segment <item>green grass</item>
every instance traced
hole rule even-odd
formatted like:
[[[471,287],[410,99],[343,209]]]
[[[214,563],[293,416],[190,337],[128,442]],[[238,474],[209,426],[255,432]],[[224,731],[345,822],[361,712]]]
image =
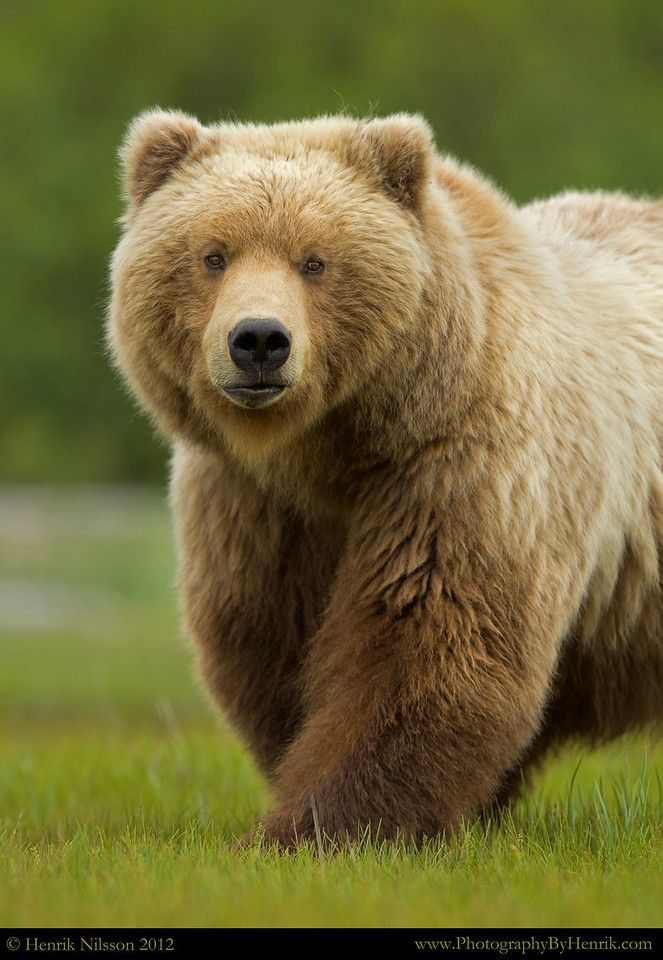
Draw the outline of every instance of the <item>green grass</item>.
[[[398,846],[364,843],[353,852],[317,857],[309,848],[284,857],[255,847],[238,852],[230,846],[270,805],[266,786],[233,735],[214,716],[196,680],[191,653],[180,634],[172,587],[173,555],[165,506],[153,497],[117,493],[0,493],[0,924],[20,926],[97,925],[349,926],[660,925],[663,883],[662,748],[631,738],[595,752],[571,749],[550,763],[511,817],[499,825],[470,825],[448,848],[432,843],[416,854]]]

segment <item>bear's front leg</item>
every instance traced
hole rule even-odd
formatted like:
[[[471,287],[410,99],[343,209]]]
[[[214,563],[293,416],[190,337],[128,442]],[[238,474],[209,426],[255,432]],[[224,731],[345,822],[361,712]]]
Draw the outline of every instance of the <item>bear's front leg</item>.
[[[389,838],[401,835],[416,842],[424,836],[448,833],[486,808],[537,732],[555,657],[554,627],[536,584],[542,558],[530,555],[531,567],[516,564],[514,554],[494,552],[490,538],[481,542],[471,529],[455,530],[424,510],[406,518],[394,503],[395,519],[380,521],[379,514],[353,532],[325,619],[315,637],[306,666],[306,721],[276,771],[275,785],[278,807],[265,823],[265,840],[285,845],[322,834],[345,843],[369,827],[372,835]]]
[[[334,554],[293,511],[285,511],[231,462],[197,449],[179,447],[174,454],[171,496],[177,531],[180,586],[188,631],[196,643],[202,674],[213,697],[252,752],[264,772],[269,776],[302,719],[300,674],[307,637],[315,631],[331,575]]]

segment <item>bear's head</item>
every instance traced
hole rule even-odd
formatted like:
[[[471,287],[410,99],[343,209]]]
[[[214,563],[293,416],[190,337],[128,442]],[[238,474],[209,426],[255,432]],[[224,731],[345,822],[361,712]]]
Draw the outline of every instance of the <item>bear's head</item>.
[[[401,374],[399,360],[412,348],[413,330],[431,270],[421,222],[424,199],[430,183],[434,153],[430,129],[421,118],[403,115],[365,121],[334,117],[270,126],[224,124],[207,128],[181,112],[150,111],[133,121],[121,152],[127,206],[123,235],[113,256],[109,339],[114,358],[140,399],[166,433],[253,456],[303,431],[361,393],[363,399]]]

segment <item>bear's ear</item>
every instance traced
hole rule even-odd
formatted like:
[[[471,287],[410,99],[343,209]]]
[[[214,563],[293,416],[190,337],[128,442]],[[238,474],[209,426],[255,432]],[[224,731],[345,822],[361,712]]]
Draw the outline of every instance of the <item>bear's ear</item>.
[[[377,172],[384,190],[401,204],[410,209],[416,209],[422,187],[430,177],[435,148],[432,130],[424,119],[418,115],[396,114],[382,119],[377,119],[361,122],[359,126],[358,137],[351,149],[351,158],[362,167]]]
[[[157,110],[144,111],[131,122],[120,151],[123,172],[125,193],[130,204],[139,204],[163,183],[202,138],[205,131],[203,126],[193,117],[178,111]]]

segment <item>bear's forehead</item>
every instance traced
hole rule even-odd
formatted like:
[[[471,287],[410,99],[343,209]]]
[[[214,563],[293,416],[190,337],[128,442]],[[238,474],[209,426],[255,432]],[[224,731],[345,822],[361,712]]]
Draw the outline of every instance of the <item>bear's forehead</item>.
[[[309,151],[322,150],[331,155],[340,155],[349,138],[356,136],[358,128],[357,122],[342,118],[323,118],[266,125],[260,124],[234,124],[209,127],[207,143],[210,151],[238,150],[256,155],[269,156],[286,156]]]
[[[307,194],[314,188],[318,191],[334,194],[339,192],[339,185],[346,188],[357,181],[356,173],[327,152],[299,145],[288,150],[268,149],[224,149],[209,155],[202,161],[202,173],[210,184],[226,184],[235,191],[260,192],[272,197],[280,193],[295,192]]]
[[[383,202],[360,181],[352,171],[337,162],[333,162],[321,151],[306,149],[288,154],[239,149],[226,149],[205,157],[192,164],[178,185],[179,208],[197,232],[217,227],[229,234],[275,236],[284,239],[294,234],[299,242],[309,235],[320,237],[321,231],[332,228],[337,236],[355,232],[380,214]]]

